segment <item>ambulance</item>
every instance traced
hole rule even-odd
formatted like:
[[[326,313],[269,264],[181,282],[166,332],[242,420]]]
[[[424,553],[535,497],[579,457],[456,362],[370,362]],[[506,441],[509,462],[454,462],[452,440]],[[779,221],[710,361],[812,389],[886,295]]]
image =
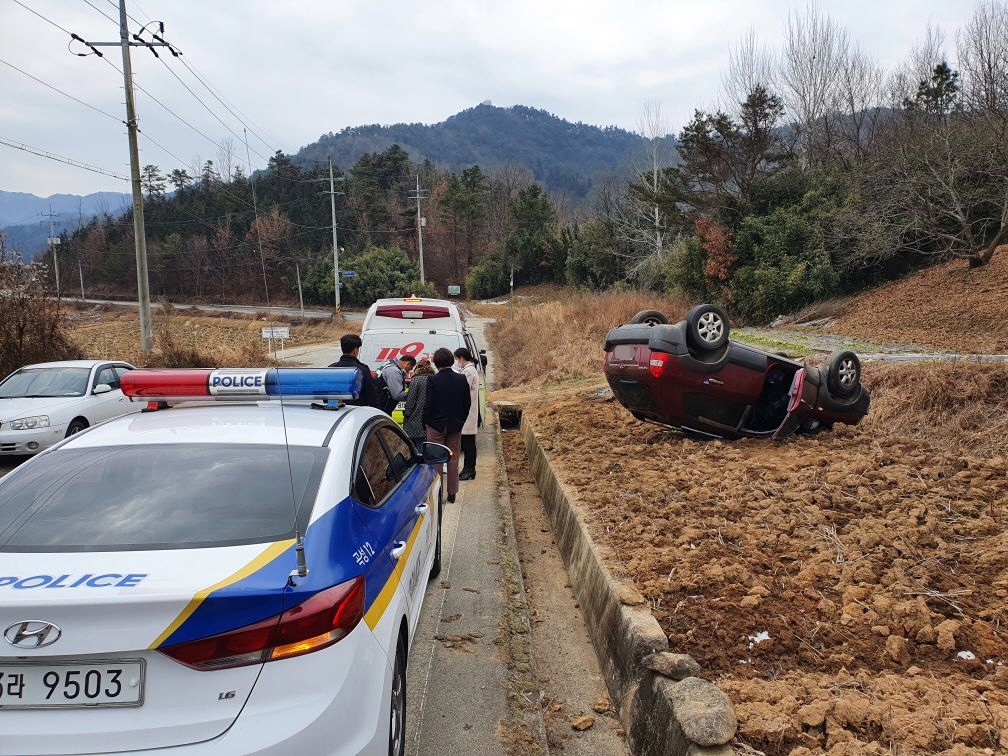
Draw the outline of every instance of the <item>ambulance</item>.
[[[446,300],[417,297],[379,299],[373,303],[366,314],[361,334],[362,344],[359,359],[375,371],[390,360],[406,355],[418,358],[423,354],[432,355],[439,348],[444,347],[453,352],[460,347],[468,348],[474,358],[480,378],[479,400],[481,417],[486,418],[486,350],[479,347],[473,335],[467,328],[464,313],[456,303]],[[401,406],[393,416],[402,423]]]

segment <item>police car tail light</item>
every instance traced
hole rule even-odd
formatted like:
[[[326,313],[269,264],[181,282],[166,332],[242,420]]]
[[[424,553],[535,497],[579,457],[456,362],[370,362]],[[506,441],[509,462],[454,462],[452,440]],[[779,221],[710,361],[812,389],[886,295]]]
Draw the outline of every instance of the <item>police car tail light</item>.
[[[662,352],[652,351],[650,356],[649,365],[649,372],[656,378],[661,378],[664,372],[669,359],[670,355]]]
[[[275,660],[303,654],[322,649],[335,643],[350,633],[363,617],[365,596],[364,577],[359,577],[319,593],[301,604],[283,613],[276,629],[274,645],[267,660]]]
[[[268,619],[224,633],[159,649],[160,652],[196,670],[205,671],[250,665],[301,655],[332,645],[350,633],[363,618],[365,594],[363,576],[322,591],[296,606]]]
[[[281,398],[355,399],[359,397],[362,383],[360,372],[355,368],[235,368],[231,369],[138,369],[127,372],[121,379],[121,389],[126,396],[142,401],[207,399],[228,400],[249,400]]]
[[[159,649],[164,654],[194,669],[204,671],[250,665],[264,662],[270,649],[279,617],[274,616],[263,621],[228,632]]]

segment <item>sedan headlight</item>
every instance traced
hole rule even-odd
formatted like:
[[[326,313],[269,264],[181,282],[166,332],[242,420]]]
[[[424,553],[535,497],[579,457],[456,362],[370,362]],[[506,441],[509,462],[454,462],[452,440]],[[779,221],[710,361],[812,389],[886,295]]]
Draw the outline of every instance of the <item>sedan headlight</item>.
[[[49,417],[45,415],[38,416],[33,416],[17,419],[10,422],[10,428],[13,430],[24,430],[49,427]]]

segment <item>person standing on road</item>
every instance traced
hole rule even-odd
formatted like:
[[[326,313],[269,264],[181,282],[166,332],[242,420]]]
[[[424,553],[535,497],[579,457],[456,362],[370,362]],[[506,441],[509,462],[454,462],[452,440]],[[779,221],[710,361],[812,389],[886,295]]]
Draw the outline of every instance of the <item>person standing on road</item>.
[[[386,413],[391,415],[396,406],[407,397],[407,378],[409,373],[416,365],[416,359],[410,355],[403,355],[395,359],[391,359],[380,368],[379,372],[389,390],[389,403],[383,409]]]
[[[423,416],[428,441],[444,444],[451,450],[452,455],[448,462],[447,500],[450,504],[455,501],[459,483],[459,458],[462,429],[469,413],[471,403],[468,383],[465,377],[453,370],[454,356],[449,349],[442,347],[435,352],[433,359],[438,372],[427,380],[426,399]]]
[[[462,467],[459,477],[460,480],[471,480],[475,478],[476,473],[475,469],[477,456],[476,441],[476,435],[479,418],[479,375],[470,350],[464,347],[460,347],[453,352],[456,359],[456,370],[466,378],[468,384],[470,397],[470,408],[461,432],[461,449],[464,455]]]
[[[379,406],[381,402],[369,368],[357,358],[362,344],[361,338],[355,334],[345,334],[340,340],[342,356],[338,361],[329,365],[329,367],[354,367],[362,374],[362,386],[360,395],[357,400],[347,400],[345,404],[360,406],[370,406],[384,409]]]
[[[427,392],[427,383],[429,379],[435,372],[428,357],[422,355],[412,373],[405,404],[403,429],[417,447],[427,440],[423,416]]]

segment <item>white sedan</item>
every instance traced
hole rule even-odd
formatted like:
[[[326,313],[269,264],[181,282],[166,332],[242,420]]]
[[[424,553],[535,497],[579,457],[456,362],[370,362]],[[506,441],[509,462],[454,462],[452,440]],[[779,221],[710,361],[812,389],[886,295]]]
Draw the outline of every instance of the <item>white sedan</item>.
[[[121,377],[135,368],[128,363],[112,361],[76,360],[28,365],[12,373],[0,383],[0,455],[30,455],[46,449],[64,438],[105,420],[140,410],[142,406],[129,402],[120,389]]]
[[[443,446],[425,443],[419,453],[390,417],[371,407],[342,406],[361,390],[357,369],[132,370],[123,377],[123,392],[147,404],[148,411],[115,419],[69,438],[0,478],[0,755],[156,753],[160,756],[404,754],[407,660],[429,579],[439,573],[441,560],[441,469],[451,453]],[[182,397],[203,402],[167,406]]]

